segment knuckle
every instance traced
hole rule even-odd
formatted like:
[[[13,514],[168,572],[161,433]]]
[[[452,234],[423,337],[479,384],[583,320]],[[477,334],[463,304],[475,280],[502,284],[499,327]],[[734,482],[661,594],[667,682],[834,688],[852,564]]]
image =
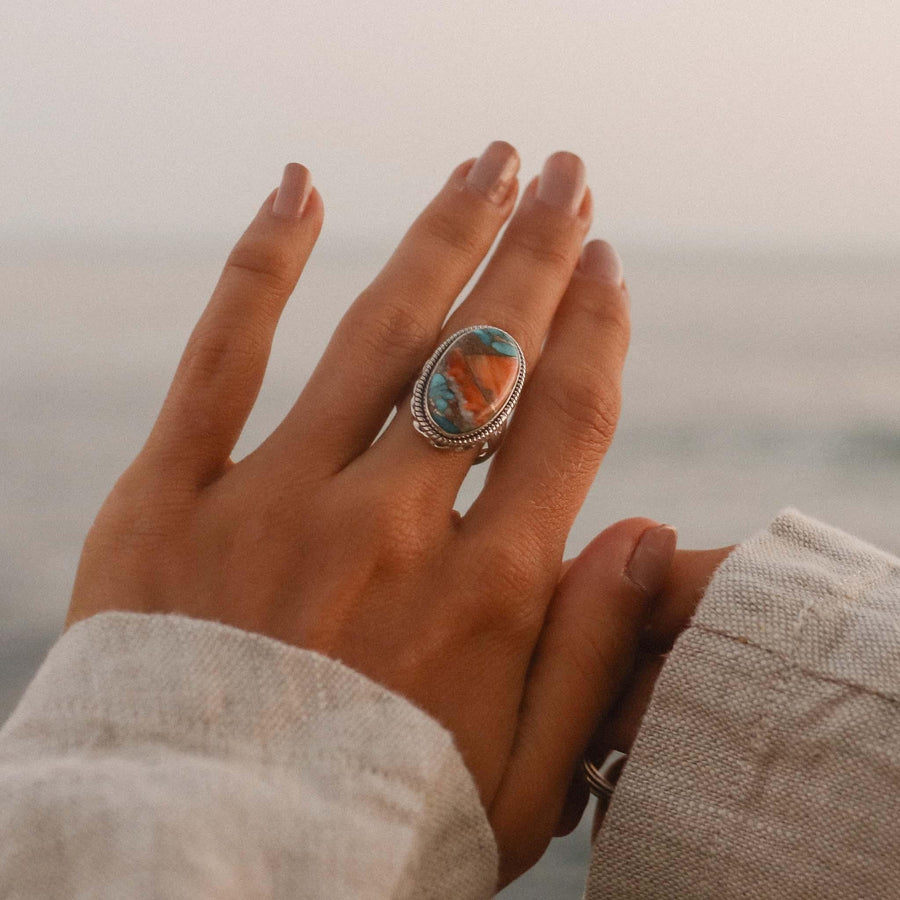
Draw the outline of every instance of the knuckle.
[[[630,317],[627,296],[622,288],[593,284],[594,290],[583,291],[579,290],[572,292],[571,298],[572,310],[579,320],[588,320],[592,331],[603,335],[604,340],[611,342],[620,349],[627,346],[630,336]]]
[[[199,335],[188,343],[185,353],[185,367],[192,381],[197,378],[204,381],[211,379],[218,374],[229,359],[230,351],[230,343],[222,334],[214,335]]]
[[[631,330],[629,309],[624,293],[616,289],[614,298],[606,300],[596,311],[599,329],[607,341],[611,343],[623,358],[629,345]]]
[[[484,588],[472,594],[477,607],[473,614],[473,621],[480,631],[501,633],[508,640],[516,641],[530,637],[539,625],[540,608],[533,601],[534,566],[529,554],[519,545],[511,546],[503,544],[484,552],[476,567],[480,574],[476,582]]]
[[[468,221],[466,217],[439,208],[430,211],[422,218],[421,225],[425,236],[431,241],[438,243],[444,250],[466,259],[482,255],[484,248],[481,230],[475,223]]]
[[[353,338],[354,343],[362,342],[365,359],[383,359],[385,355],[403,361],[413,359],[417,360],[424,350],[434,343],[434,334],[417,311],[413,303],[400,299],[385,300],[380,298],[372,304],[373,298],[367,298],[370,302],[363,302],[355,306],[345,317],[343,327]],[[369,310],[372,305],[377,305],[377,312],[370,314]]]
[[[301,532],[296,511],[285,504],[277,502],[259,502],[251,503],[241,502],[241,498],[233,497],[229,505],[232,514],[223,525],[223,541],[233,548],[240,548],[240,554],[252,554],[262,558],[270,557],[277,554],[277,548],[284,546],[286,536],[290,535],[299,545]]]
[[[371,536],[376,548],[377,567],[380,574],[389,580],[410,574],[418,568],[430,551],[430,536],[423,527],[418,510],[395,499],[387,501],[382,500],[369,505],[366,529]]]
[[[620,403],[620,389],[618,380],[609,375],[603,375],[593,372],[583,378],[573,377],[547,394],[552,416],[556,425],[570,441],[576,443],[586,452],[602,455],[611,443],[618,423]]]
[[[238,379],[253,377],[258,370],[260,359],[266,353],[265,340],[252,329],[246,328],[240,330],[221,324],[200,329],[191,337],[185,350],[184,365],[192,384],[214,380],[224,372]]]
[[[232,250],[225,264],[225,274],[244,279],[251,279],[257,289],[267,290],[274,294],[281,295],[288,293],[293,289],[297,277],[295,261],[291,250],[278,242],[259,238],[251,239],[244,237]]]
[[[508,235],[509,247],[515,255],[525,257],[530,264],[539,266],[561,278],[568,279],[576,263],[576,259],[570,234],[564,229],[547,227],[546,223],[538,222],[527,222],[520,227],[510,228]]]
[[[516,545],[503,544],[493,548],[489,556],[482,564],[488,569],[494,589],[500,600],[512,600],[515,607],[515,599],[528,585],[531,579],[531,565],[525,553]]]

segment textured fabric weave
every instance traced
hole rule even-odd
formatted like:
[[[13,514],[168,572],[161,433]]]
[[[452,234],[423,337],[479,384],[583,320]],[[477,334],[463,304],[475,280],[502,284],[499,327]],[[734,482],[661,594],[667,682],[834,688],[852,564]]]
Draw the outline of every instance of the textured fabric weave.
[[[333,660],[223,625],[172,616],[107,613],[77,624],[58,642],[0,735],[0,897],[141,900],[273,900],[283,898],[487,898],[496,880],[497,850],[473,782],[445,729],[411,704]],[[670,656],[595,847],[587,898],[875,900],[900,897],[900,561],[796,513],[788,513],[732,554],[716,574],[691,624]]]
[[[900,895],[900,560],[792,511],[779,516],[768,529],[737,549],[717,572],[691,624],[670,655],[593,851],[586,898],[760,900],[881,900]]]
[[[176,616],[105,613],[73,626],[53,649],[0,736],[0,896],[5,900],[51,898],[113,900],[297,900],[301,898],[482,898],[491,896],[497,877],[497,849],[473,781],[446,730],[416,707],[334,660],[219,624]]]

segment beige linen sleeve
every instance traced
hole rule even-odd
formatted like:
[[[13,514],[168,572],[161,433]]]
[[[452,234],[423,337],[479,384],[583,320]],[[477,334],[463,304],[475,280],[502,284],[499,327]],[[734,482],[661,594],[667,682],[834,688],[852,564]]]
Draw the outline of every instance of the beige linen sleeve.
[[[698,898],[776,900],[882,900],[900,895],[900,560],[791,510],[733,553],[715,575],[689,628],[680,637],[666,664],[593,851],[586,897],[636,900]]]
[[[297,900],[301,898],[484,898],[492,896],[497,874],[497,847],[473,782],[448,732],[418,708],[334,660],[219,624],[174,616],[115,612],[99,615],[75,625],[57,642],[0,736],[0,897],[132,900]]]

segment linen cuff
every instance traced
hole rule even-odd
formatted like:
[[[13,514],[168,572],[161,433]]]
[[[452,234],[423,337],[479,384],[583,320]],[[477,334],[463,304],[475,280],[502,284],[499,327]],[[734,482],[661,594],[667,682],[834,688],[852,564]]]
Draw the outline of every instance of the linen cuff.
[[[767,529],[736,549],[716,572],[691,622],[670,653],[593,850],[586,898],[753,899],[893,897],[900,882],[900,856],[896,852],[896,819],[900,785],[900,560],[845,534],[790,510],[779,515]]]
[[[16,771],[14,796],[0,817],[12,829],[38,804],[47,809],[44,852],[55,844],[69,858],[86,839],[71,825],[81,809],[94,809],[99,827],[117,831],[91,837],[116,857],[116,845],[131,841],[127,831],[157,836],[157,849],[118,848],[127,863],[151,874],[163,835],[174,857],[168,861],[171,894],[153,892],[144,896],[188,896],[187,885],[207,896],[195,859],[220,854],[216,877],[239,892],[247,872],[256,872],[252,897],[487,897],[493,893],[497,874],[497,849],[475,785],[448,731],[416,706],[331,658],[221,624],[174,615],[107,612],[75,624],[54,647],[0,734],[0,771]],[[107,802],[91,785],[111,777],[119,799]],[[16,883],[8,858],[0,873],[0,883]],[[139,798],[152,790],[154,803],[129,805],[128,792]],[[53,880],[34,886],[60,895]],[[21,859],[23,872],[36,861]],[[106,872],[121,887],[123,878]],[[202,853],[194,844],[202,834]]]

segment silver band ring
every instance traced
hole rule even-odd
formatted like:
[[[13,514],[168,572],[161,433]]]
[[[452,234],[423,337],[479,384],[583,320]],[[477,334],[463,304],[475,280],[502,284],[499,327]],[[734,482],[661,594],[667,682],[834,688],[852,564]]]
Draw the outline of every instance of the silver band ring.
[[[440,344],[426,363],[414,386],[411,403],[414,427],[436,448],[463,451],[479,447],[474,463],[488,459],[500,444],[524,384],[526,367],[524,355],[517,341],[505,331],[494,326],[474,325],[456,332]]]
[[[623,767],[628,758],[628,754],[617,750],[610,750],[599,766],[586,755],[582,758],[582,774],[590,792],[602,800],[609,800],[615,788],[616,783]]]

